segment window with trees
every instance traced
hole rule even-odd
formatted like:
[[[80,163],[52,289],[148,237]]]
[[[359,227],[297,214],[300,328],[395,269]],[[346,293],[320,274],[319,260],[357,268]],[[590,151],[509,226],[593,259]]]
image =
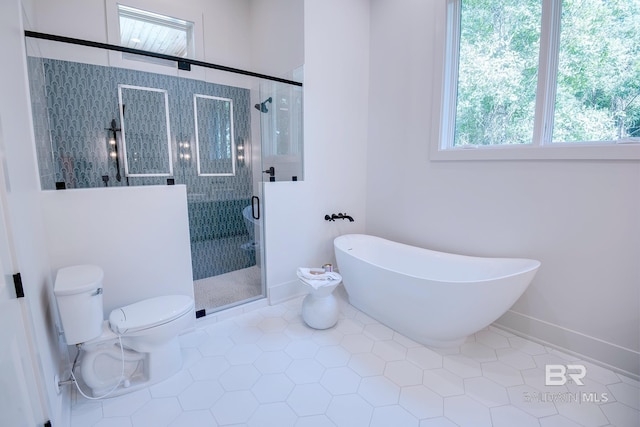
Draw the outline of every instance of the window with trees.
[[[117,6],[120,32],[120,41],[122,46],[159,53],[172,56],[187,58],[194,58],[193,38],[194,26],[193,22],[175,18],[118,4]]]
[[[557,146],[613,145],[640,142],[640,0],[448,0],[447,53],[445,63],[445,84],[443,132],[440,149],[518,146],[540,147]]]

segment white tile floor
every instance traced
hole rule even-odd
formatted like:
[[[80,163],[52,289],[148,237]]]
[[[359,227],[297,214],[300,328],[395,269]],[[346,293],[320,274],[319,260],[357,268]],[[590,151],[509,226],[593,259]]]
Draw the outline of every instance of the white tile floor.
[[[184,359],[183,370],[166,381],[137,392],[101,401],[89,401],[73,393],[72,427],[183,426],[253,426],[266,427],[305,426],[405,426],[434,427],[462,426],[551,427],[599,426],[640,427],[640,384],[636,381],[493,327],[481,331],[468,339],[461,347],[445,351],[427,348],[408,339],[365,315],[348,304],[343,289],[337,288],[336,293],[340,300],[341,317],[335,328],[319,331],[305,327],[300,315],[301,298],[214,323],[206,319],[199,321],[197,330],[181,337]],[[544,365],[573,363],[585,363],[587,370],[584,385],[544,386]]]

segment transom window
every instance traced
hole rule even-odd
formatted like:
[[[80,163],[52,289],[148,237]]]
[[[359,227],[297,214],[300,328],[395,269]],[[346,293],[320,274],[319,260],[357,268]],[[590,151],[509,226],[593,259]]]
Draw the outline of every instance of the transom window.
[[[162,54],[185,58],[194,58],[193,35],[193,22],[183,20],[118,4],[121,46],[154,52]]]
[[[448,0],[447,53],[445,61],[445,83],[443,120],[440,150],[510,146],[560,146],[610,145],[640,142],[640,0]]]

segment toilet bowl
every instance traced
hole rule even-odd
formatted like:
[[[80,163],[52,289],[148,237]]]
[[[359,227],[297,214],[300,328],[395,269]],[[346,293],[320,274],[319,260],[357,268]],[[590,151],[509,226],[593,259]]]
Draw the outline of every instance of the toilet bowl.
[[[112,310],[108,320],[103,320],[102,295],[102,270],[96,266],[83,265],[63,268],[58,271],[54,288],[67,345],[81,344],[82,356],[80,363],[80,379],[90,390],[93,397],[101,396],[107,393],[111,396],[121,395],[165,379],[174,374],[181,368],[182,360],[178,336],[193,320],[194,300],[186,295],[173,295],[154,297]]]

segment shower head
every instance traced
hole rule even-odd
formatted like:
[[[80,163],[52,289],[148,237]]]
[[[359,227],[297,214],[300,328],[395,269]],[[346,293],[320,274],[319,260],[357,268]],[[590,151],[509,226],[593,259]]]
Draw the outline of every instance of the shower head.
[[[268,97],[264,102],[257,104],[254,105],[254,107],[262,113],[267,113],[268,111],[268,109],[266,105],[268,103],[272,103],[272,97]]]

